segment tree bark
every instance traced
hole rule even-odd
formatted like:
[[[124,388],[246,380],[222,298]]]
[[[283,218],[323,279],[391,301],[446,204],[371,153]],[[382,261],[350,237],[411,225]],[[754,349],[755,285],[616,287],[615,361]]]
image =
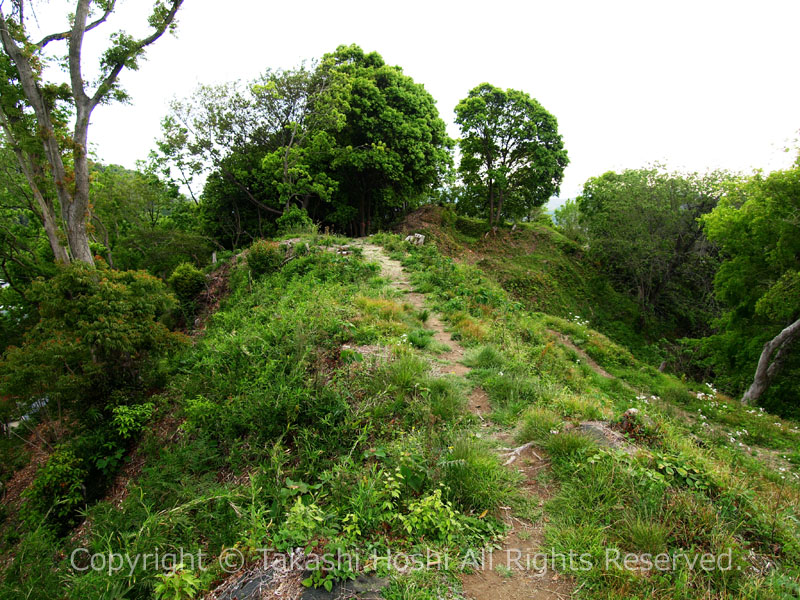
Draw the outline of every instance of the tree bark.
[[[767,389],[775,376],[779,371],[788,348],[800,334],[800,319],[798,319],[785,328],[774,338],[766,343],[759,360],[753,382],[740,400],[744,404],[750,404],[758,400]]]
[[[58,225],[56,219],[55,208],[51,198],[45,198],[38,184],[34,171],[34,161],[24,153],[14,136],[5,114],[0,113],[0,119],[18,162],[19,166],[27,181],[40,212],[42,223],[49,242],[54,255],[55,262],[61,264],[69,264],[70,259],[66,249],[61,243],[58,233]]]

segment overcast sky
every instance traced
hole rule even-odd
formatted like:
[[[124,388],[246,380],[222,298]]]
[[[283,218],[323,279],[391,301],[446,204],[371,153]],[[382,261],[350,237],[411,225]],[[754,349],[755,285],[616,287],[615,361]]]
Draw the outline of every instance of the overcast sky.
[[[586,179],[612,169],[633,168],[664,160],[670,167],[697,170],[722,167],[734,170],[769,169],[788,167],[794,156],[783,151],[800,130],[800,78],[797,71],[800,1],[619,1],[441,2],[436,0],[393,2],[284,2],[187,0],[180,12],[177,37],[165,37],[152,46],[139,72],[124,72],[121,81],[132,96],[132,105],[100,106],[95,112],[89,136],[101,161],[132,167],[151,150],[170,98],[188,96],[198,84],[252,78],[267,67],[288,68],[331,51],[339,44],[358,43],[365,51],[378,51],[388,63],[398,65],[432,94],[452,136],[458,136],[452,108],[473,87],[483,81],[528,92],[556,117],[571,160],[562,185],[561,198],[576,196]],[[106,25],[140,32],[148,3],[144,0],[120,0],[120,14]],[[52,27],[62,1],[36,4],[42,28]],[[89,57],[104,44],[99,28],[86,40]]]

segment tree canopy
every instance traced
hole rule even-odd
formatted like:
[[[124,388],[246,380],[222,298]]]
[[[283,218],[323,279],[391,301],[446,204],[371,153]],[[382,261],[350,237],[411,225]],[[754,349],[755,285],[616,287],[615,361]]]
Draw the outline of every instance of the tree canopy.
[[[578,201],[580,221],[588,240],[590,257],[601,263],[616,287],[637,300],[644,314],[658,314],[662,320],[673,321],[672,327],[684,335],[704,332],[715,309],[712,285],[718,262],[715,248],[708,242],[697,219],[712,210],[723,193],[724,174],[716,173],[705,176],[670,173],[658,168],[647,168],[616,173],[610,172],[588,180]]]
[[[490,225],[495,225],[505,218],[517,218],[527,215],[532,208],[543,205],[552,196],[559,192],[564,170],[569,161],[555,118],[537,101],[524,92],[511,89],[503,90],[488,83],[483,83],[473,89],[455,108],[456,121],[461,127],[462,136],[459,142],[461,153],[460,172],[469,198],[483,208]]]
[[[800,160],[793,169],[773,172],[767,177],[759,175],[739,182],[713,212],[705,216],[703,221],[708,237],[719,245],[723,261],[716,276],[715,289],[726,309],[717,323],[719,333],[709,340],[716,369],[730,388],[741,391],[752,381],[744,397],[745,401],[756,401],[784,370],[784,384],[776,386],[775,398],[791,394],[800,380],[800,356],[794,343],[800,335],[800,221]]]
[[[285,70],[269,70],[251,82],[201,87],[191,98],[173,103],[170,115],[164,121],[164,135],[155,158],[162,168],[185,183],[191,183],[193,176],[209,173],[202,200],[210,229],[229,243],[271,232],[276,218],[292,205],[306,209],[315,219],[344,231],[363,234],[375,224],[386,224],[436,185],[450,162],[450,143],[432,97],[398,67],[386,65],[378,53],[366,53],[356,45],[339,47],[311,66]]]

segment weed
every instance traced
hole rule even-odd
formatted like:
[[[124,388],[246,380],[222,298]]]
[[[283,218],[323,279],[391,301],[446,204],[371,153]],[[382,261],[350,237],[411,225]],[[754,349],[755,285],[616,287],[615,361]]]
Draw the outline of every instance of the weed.
[[[453,501],[455,505],[464,510],[473,511],[493,511],[502,504],[508,503],[514,495],[515,483],[516,478],[500,464],[495,454],[488,449],[486,445],[478,440],[466,438],[456,440],[442,459],[442,481],[447,491],[447,497]]]
[[[520,418],[520,423],[517,431],[515,435],[516,440],[521,443],[526,443],[532,441],[542,445],[554,435],[562,431],[564,423],[560,415],[549,409],[537,407],[532,407],[523,413]]]

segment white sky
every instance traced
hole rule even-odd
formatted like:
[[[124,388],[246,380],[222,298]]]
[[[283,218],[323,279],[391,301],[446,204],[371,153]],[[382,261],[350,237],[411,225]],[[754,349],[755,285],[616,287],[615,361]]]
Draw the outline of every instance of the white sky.
[[[398,65],[432,94],[452,136],[458,136],[452,108],[472,87],[484,81],[529,92],[557,117],[571,161],[562,186],[562,198],[576,196],[586,179],[612,169],[633,168],[664,160],[671,168],[751,170],[788,167],[794,156],[782,150],[800,131],[800,79],[797,72],[800,2],[791,1],[562,1],[425,1],[383,2],[331,1],[283,2],[187,0],[179,13],[178,37],[166,36],[151,47],[139,72],[123,72],[121,81],[132,96],[132,105],[99,106],[95,111],[89,136],[101,161],[132,167],[151,150],[170,98],[188,96],[198,84],[252,78],[265,68],[288,68],[331,51],[339,44],[357,43],[366,51],[377,50],[388,63]],[[120,14],[106,25],[139,32],[150,3],[144,0],[120,0]],[[58,29],[52,23],[63,1],[35,4],[42,27]],[[100,29],[87,34],[87,55],[103,46]]]

